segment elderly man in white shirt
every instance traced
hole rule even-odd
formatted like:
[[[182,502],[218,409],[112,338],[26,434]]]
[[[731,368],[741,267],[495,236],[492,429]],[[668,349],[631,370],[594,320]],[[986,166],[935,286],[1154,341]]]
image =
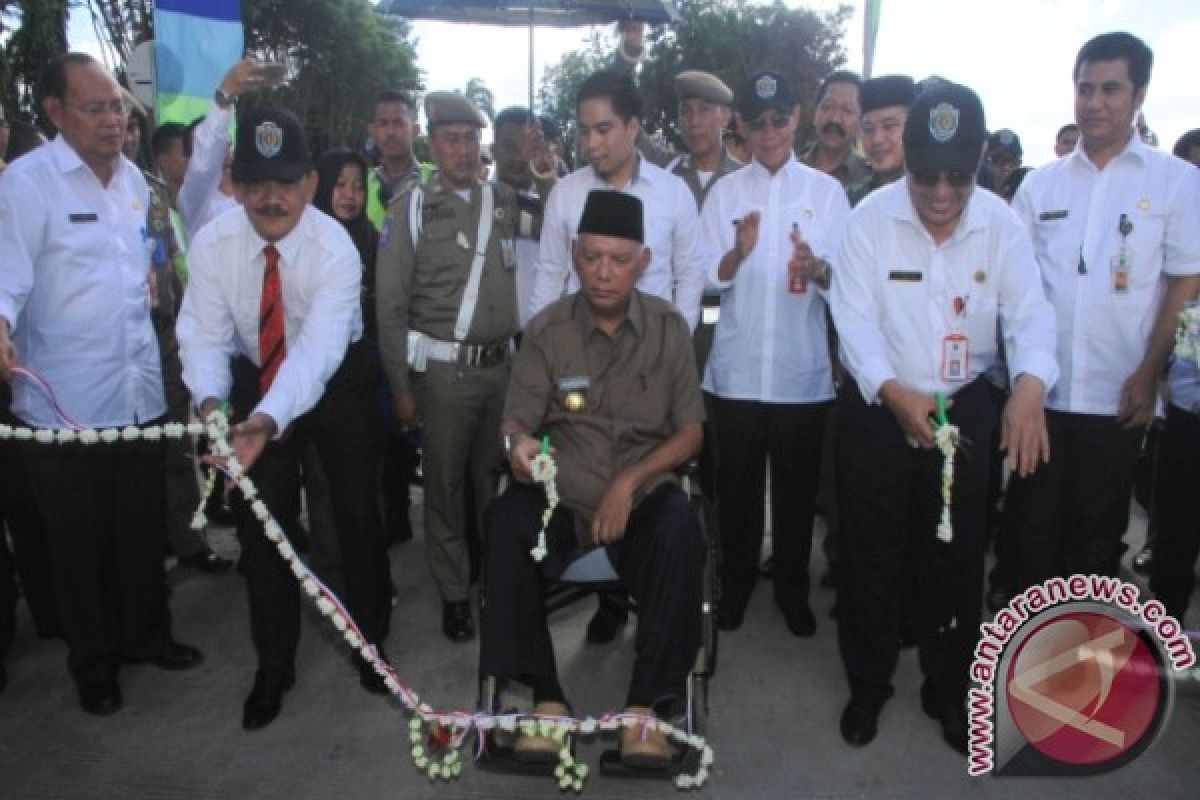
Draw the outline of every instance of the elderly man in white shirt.
[[[695,200],[684,181],[647,161],[636,152],[635,144],[640,127],[641,98],[630,77],[602,71],[592,76],[581,86],[577,102],[580,142],[589,164],[558,181],[546,202],[530,307],[531,316],[562,296],[580,288],[571,265],[575,235],[588,193],[593,189],[616,189],[641,198],[645,211],[646,246],[651,252],[651,261],[636,288],[674,303],[694,331],[697,325],[705,282],[705,259]]]
[[[1176,321],[1185,302],[1195,297],[1200,281],[1200,172],[1183,161],[1145,144],[1134,130],[1134,120],[1145,98],[1153,57],[1145,43],[1125,32],[1099,35],[1082,46],[1075,63],[1075,110],[1082,137],[1075,151],[1028,175],[1012,205],[1032,240],[1045,289],[1058,317],[1058,356],[1064,375],[1047,399],[1052,462],[1021,487],[1021,586],[1031,585],[1052,576],[1078,573],[1117,574],[1128,517],[1135,469],[1145,430],[1156,412],[1158,389],[1174,341]]]
[[[799,119],[798,99],[785,75],[765,70],[750,77],[737,94],[738,121],[754,160],[715,183],[701,214],[709,252],[709,284],[721,292],[721,310],[702,386],[713,401],[718,457],[716,487],[723,549],[722,572],[723,596],[717,622],[728,631],[739,627],[756,580],[764,525],[763,500],[768,459],[770,463],[774,594],[791,633],[804,637],[813,635],[817,623],[809,605],[809,560],[825,418],[835,395],[827,335],[825,292],[829,285],[828,259],[837,253],[850,207],[838,181],[798,162],[791,149]]]
[[[971,89],[948,83],[927,90],[912,103],[904,131],[906,178],[871,193],[852,213],[834,274],[831,307],[840,339],[840,355],[852,379],[842,390],[837,414],[844,550],[841,574],[839,644],[852,695],[840,721],[843,737],[851,746],[863,746],[875,738],[879,711],[893,692],[891,681],[898,657],[903,555],[913,545],[921,610],[917,634],[923,673],[922,709],[941,725],[943,738],[959,752],[966,752],[966,696],[969,664],[981,621],[987,490],[990,466],[986,445],[998,421],[984,372],[997,360],[999,322],[1013,380],[1012,395],[1002,414],[1001,444],[1013,469],[1023,475],[1042,468],[1048,456],[1043,401],[1059,374],[1054,355],[1054,312],[1042,294],[1032,250],[1017,220],[1001,199],[974,186],[986,134],[982,105]],[[935,447],[935,425],[953,423],[975,450],[959,449],[955,455],[950,534],[939,528],[943,455]]]
[[[26,424],[37,428],[118,427],[159,422],[166,412],[159,353],[150,315],[153,303],[151,249],[146,236],[149,189],[140,171],[120,154],[128,110],[113,77],[89,55],[68,54],[53,61],[45,72],[43,108],[60,133],[52,142],[11,164],[0,182],[0,376],[13,383],[13,412]],[[164,525],[163,444],[124,442],[94,446],[27,444],[24,451],[35,499],[48,533],[59,610],[68,647],[68,664],[83,710],[94,715],[112,714],[124,704],[116,677],[121,661],[148,661],[168,669],[186,669],[202,663],[200,652],[172,640],[163,569]],[[13,381],[17,365],[43,377],[50,391],[26,378]]]
[[[368,642],[381,645],[386,636],[390,611],[388,561],[374,504],[379,436],[370,356],[362,341],[360,255],[342,225],[309,205],[317,184],[302,125],[291,112],[260,106],[240,116],[232,174],[241,207],[221,215],[198,234],[191,249],[191,278],[177,325],[185,381],[203,417],[228,398],[239,421],[232,429],[232,447],[268,507],[285,527],[298,516],[300,457],[306,446],[314,445],[329,485],[345,576],[346,602]],[[260,660],[252,689],[244,704],[243,727],[252,731],[270,724],[281,710],[283,694],[292,686],[300,626],[301,594],[290,569],[277,553],[242,497],[236,507],[253,640]],[[387,692],[381,678],[363,661],[359,666],[362,687],[374,693]]]

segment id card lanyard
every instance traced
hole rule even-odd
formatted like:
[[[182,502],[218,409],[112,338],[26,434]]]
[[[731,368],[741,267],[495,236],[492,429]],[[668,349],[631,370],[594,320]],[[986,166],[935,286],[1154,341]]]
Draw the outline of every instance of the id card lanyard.
[[[969,362],[969,339],[962,331],[962,322],[965,317],[969,295],[953,296],[952,307],[953,313],[951,325],[951,332],[942,339],[941,356],[941,377],[943,381],[959,383],[966,381]]]

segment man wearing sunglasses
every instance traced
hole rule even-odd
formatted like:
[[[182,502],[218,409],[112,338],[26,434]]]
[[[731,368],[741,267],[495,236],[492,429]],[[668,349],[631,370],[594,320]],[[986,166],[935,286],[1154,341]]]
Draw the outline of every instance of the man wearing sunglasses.
[[[904,553],[913,545],[922,612],[916,630],[925,679],[921,689],[922,710],[940,724],[945,741],[965,754],[967,734],[965,703],[969,663],[980,625],[984,559],[985,508],[990,464],[985,447],[998,421],[1010,464],[1020,474],[1032,473],[1048,456],[1043,400],[1057,378],[1054,312],[1043,295],[1029,238],[1001,199],[974,186],[986,136],[983,109],[975,92],[948,82],[926,90],[912,104],[903,132],[906,178],[874,191],[851,213],[831,292],[831,307],[840,338],[840,356],[850,375],[839,396],[838,425],[844,556],[841,572],[839,644],[852,695],[840,722],[846,743],[862,747],[876,736],[879,711],[893,692],[891,680],[897,662]],[[959,427],[962,445],[955,456],[951,540],[936,535],[941,510],[942,455],[935,447],[935,425],[948,422]],[[1000,422],[984,374],[998,356],[997,322],[1001,323],[1014,385]]]
[[[809,558],[825,418],[834,396],[827,332],[825,295],[832,274],[826,258],[836,253],[850,206],[838,181],[797,161],[792,148],[800,111],[790,81],[778,72],[764,71],[751,76],[736,97],[740,126],[752,152],[752,163],[722,178],[714,187],[701,214],[710,252],[709,285],[721,291],[721,310],[703,384],[713,403],[718,459],[716,482],[723,550],[722,578],[723,596],[717,623],[725,630],[738,629],[756,581],[763,530],[763,500],[768,459],[771,470],[774,596],[789,630],[796,636],[811,637],[817,626],[809,604]]]

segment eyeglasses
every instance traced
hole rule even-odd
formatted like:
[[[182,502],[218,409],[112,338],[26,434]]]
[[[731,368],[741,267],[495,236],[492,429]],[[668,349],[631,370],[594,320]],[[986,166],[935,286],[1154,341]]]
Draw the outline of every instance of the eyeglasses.
[[[791,118],[786,116],[762,116],[747,122],[748,127],[751,131],[760,132],[766,130],[768,126],[776,130],[781,130],[786,128],[791,122]]]
[[[912,180],[919,185],[926,187],[933,187],[941,180],[945,180],[949,185],[955,188],[964,188],[974,181],[974,173],[958,170],[920,170],[911,174]]]
[[[86,115],[92,117],[100,117],[107,114],[123,116],[127,116],[131,110],[131,106],[123,101],[118,100],[106,103],[100,102],[91,102],[83,104],[65,103],[65,104]]]

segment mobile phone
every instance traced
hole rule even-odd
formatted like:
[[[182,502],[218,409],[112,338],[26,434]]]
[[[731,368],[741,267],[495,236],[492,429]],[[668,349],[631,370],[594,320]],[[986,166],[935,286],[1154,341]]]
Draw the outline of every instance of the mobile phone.
[[[267,90],[277,88],[283,84],[287,77],[287,68],[285,64],[279,63],[263,63],[258,65],[247,81],[252,88]]]

